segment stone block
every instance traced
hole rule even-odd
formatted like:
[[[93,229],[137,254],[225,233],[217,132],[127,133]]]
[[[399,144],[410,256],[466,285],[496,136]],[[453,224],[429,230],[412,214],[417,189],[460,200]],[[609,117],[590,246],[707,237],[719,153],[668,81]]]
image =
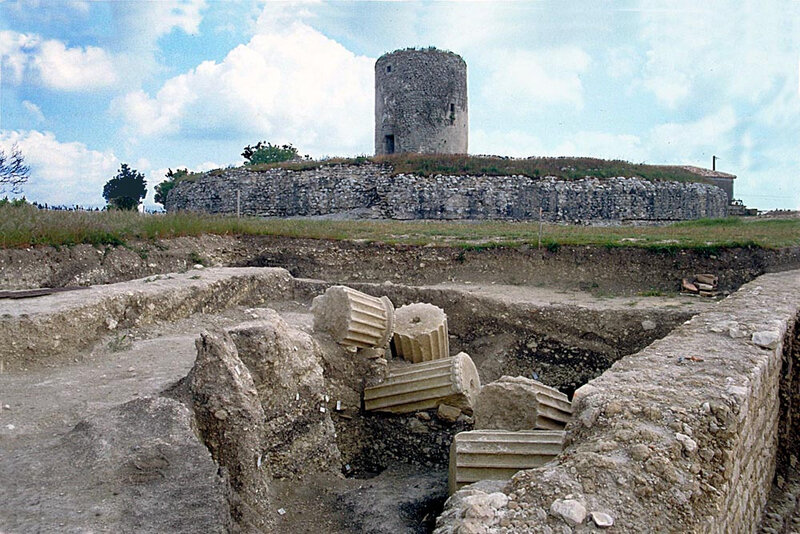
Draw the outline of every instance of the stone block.
[[[409,413],[436,408],[441,404],[447,404],[460,409],[467,414],[472,414],[474,400],[481,388],[479,375],[473,361],[467,354],[462,352],[451,358],[446,358],[417,364],[407,365],[390,369],[386,380],[377,386],[366,388],[364,392],[365,407],[366,411],[379,411],[395,413]]]
[[[474,411],[476,429],[521,430],[547,429],[554,430],[562,430],[572,415],[572,406],[567,396],[556,389],[545,385],[540,382],[523,377],[503,376],[498,380],[484,386],[476,400]]]
[[[394,307],[388,297],[374,297],[345,286],[331,286],[325,293],[313,299],[311,308],[314,315],[314,329],[331,335],[338,344],[361,348],[383,347],[388,344],[394,329]]]
[[[395,328],[393,340],[396,355],[413,363],[428,361],[449,357],[449,342],[447,320],[446,315],[442,309],[432,304],[422,303],[415,303],[398,308],[395,313]]]
[[[544,464],[556,457],[564,449],[565,431],[543,430],[517,431],[495,430],[475,430],[457,434],[451,446],[449,470],[449,490],[451,494],[465,485],[484,480],[507,480],[520,470],[535,468]]]

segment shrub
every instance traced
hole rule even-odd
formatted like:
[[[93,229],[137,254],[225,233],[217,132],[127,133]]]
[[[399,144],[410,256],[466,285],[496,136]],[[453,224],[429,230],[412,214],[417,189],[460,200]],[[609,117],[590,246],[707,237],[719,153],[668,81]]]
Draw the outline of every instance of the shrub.
[[[174,188],[174,187],[180,179],[188,175],[188,168],[181,169],[177,169],[173,172],[170,167],[165,175],[167,179],[155,186],[155,195],[154,199],[156,203],[159,203],[166,208],[166,201],[169,191]]]
[[[264,141],[259,141],[256,145],[252,146],[248,145],[244,149],[242,156],[247,160],[245,164],[250,165],[275,163],[289,161],[297,159],[299,155],[298,150],[290,144],[285,144],[281,146],[271,144]]]

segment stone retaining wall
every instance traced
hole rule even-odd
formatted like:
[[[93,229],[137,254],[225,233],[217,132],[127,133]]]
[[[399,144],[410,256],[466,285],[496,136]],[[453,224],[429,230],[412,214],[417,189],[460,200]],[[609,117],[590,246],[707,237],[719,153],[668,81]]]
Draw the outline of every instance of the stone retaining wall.
[[[405,174],[392,176],[390,168],[373,164],[326,166],[304,171],[274,169],[264,172],[251,172],[245,169],[231,169],[218,176],[203,175],[195,181],[181,181],[168,195],[166,211],[187,210],[231,214],[237,212],[237,190],[242,215],[277,217],[306,216],[330,216],[410,220],[415,219],[494,219],[513,220],[538,219],[540,207],[545,221],[579,223],[634,221],[650,222],[671,221],[723,216],[727,215],[727,196],[721,188],[701,183],[653,182],[635,178],[585,179],[566,181],[552,177],[536,178],[521,176],[466,176],[438,175],[427,177]]]
[[[467,487],[449,500],[439,521],[437,534],[457,533],[462,526],[469,532],[561,532],[566,526],[576,532],[593,531],[592,520],[578,512],[603,512],[615,518],[614,532],[688,532],[721,533],[755,532],[759,525],[774,476],[779,447],[797,441],[798,435],[784,436],[779,444],[780,418],[782,359],[791,345],[800,312],[800,272],[763,275],[717,305],[713,310],[697,315],[665,337],[636,354],[620,359],[604,374],[575,391],[573,420],[568,426],[568,446],[554,462],[540,468],[520,472],[508,483],[481,490]],[[567,506],[581,521],[570,521],[561,511]],[[791,421],[794,414],[783,414],[783,420]],[[502,493],[503,499],[489,497],[494,493]],[[485,502],[500,503],[488,509]]]

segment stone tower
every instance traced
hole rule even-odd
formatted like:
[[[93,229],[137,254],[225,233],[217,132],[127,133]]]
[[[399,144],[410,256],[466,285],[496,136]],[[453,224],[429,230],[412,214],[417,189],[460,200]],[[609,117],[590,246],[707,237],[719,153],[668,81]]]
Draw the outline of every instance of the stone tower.
[[[397,153],[429,153],[466,154],[468,150],[468,115],[466,62],[455,53],[429,48],[420,50],[410,49],[396,51],[380,56],[375,65],[375,155]]]

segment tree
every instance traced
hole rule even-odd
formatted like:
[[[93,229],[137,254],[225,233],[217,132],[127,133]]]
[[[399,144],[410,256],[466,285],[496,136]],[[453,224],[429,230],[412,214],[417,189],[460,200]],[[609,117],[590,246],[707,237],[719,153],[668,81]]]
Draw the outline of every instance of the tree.
[[[271,144],[264,141],[260,141],[252,147],[249,145],[244,148],[242,155],[246,160],[246,165],[264,164],[288,161],[298,158],[298,150],[290,144],[285,144],[281,146]]]
[[[123,163],[117,175],[108,181],[105,185],[103,191],[103,196],[108,203],[109,207],[124,210],[136,210],[141,200],[145,198],[146,194],[146,182],[143,174]]]
[[[180,179],[188,174],[188,168],[181,169],[177,169],[173,172],[170,167],[166,175],[167,179],[155,186],[155,196],[154,201],[161,204],[166,208],[166,200],[168,194],[180,180]]]
[[[25,165],[23,156],[16,144],[11,147],[10,153],[6,154],[4,150],[0,149],[0,191],[14,193],[20,193],[22,184],[28,180],[29,176],[29,167]]]

